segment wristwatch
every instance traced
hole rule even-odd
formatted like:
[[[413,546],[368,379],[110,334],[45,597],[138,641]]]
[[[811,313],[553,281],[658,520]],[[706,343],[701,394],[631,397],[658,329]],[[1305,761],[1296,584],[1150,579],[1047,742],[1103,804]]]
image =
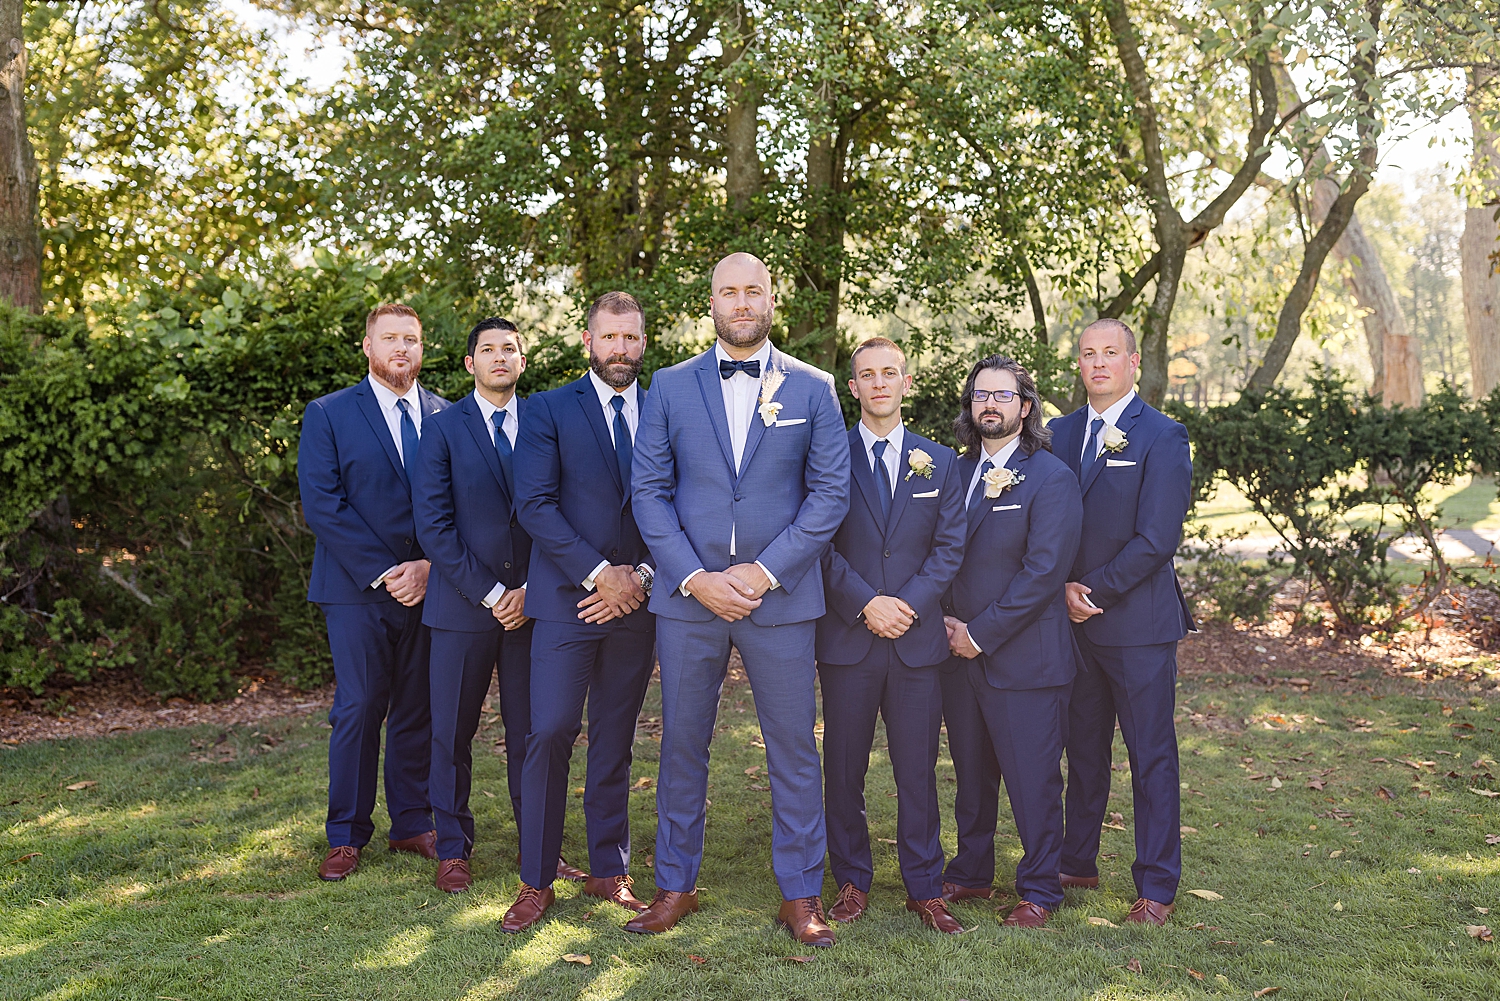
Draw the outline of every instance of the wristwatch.
[[[640,582],[642,589],[648,596],[651,594],[654,581],[654,575],[650,567],[645,564],[640,564],[635,567],[635,572]]]

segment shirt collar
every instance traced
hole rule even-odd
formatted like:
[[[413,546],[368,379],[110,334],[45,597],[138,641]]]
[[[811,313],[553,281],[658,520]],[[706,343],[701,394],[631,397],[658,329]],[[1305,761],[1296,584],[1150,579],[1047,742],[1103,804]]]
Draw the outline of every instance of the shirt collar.
[[[1100,417],[1104,418],[1107,426],[1117,426],[1120,418],[1124,411],[1136,397],[1136,393],[1133,389],[1122,398],[1111,405],[1102,413],[1096,412],[1090,403],[1089,408],[1089,422],[1090,426],[1093,420]]]
[[[504,409],[509,415],[507,419],[513,427],[518,419],[518,398],[514,393],[504,408],[498,408],[492,403],[480,394],[477,388],[472,395],[480,410],[482,417],[486,423],[493,423],[493,414],[500,409]]]
[[[901,454],[904,438],[904,424],[899,424],[884,438],[897,455]],[[862,420],[858,424],[859,429],[866,453],[873,458],[873,444],[879,439]]]
[[[615,389],[603,381],[591,368],[588,376],[602,407],[612,409],[611,399],[617,395],[622,396],[625,400],[625,408],[634,412],[637,400],[638,381],[634,380],[623,390],[617,393]]]
[[[406,393],[398,397],[393,391],[371,376],[369,380],[381,409],[385,411],[395,410],[398,399],[406,399],[414,415],[420,417],[420,402],[418,384],[415,380]]]
[[[745,361],[759,361],[763,376],[768,365],[771,352],[771,344],[768,338],[755,353]],[[720,343],[716,341],[715,346],[716,360],[721,361],[733,361]]]
[[[988,456],[981,445],[979,460],[980,466],[988,458],[993,464],[993,468],[1001,468],[1005,466],[1019,447],[1020,439],[1019,435],[992,456]]]

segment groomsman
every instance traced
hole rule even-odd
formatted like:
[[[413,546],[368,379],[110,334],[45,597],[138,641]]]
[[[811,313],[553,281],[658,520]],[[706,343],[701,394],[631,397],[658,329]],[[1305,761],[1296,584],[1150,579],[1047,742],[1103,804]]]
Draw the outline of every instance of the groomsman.
[[[731,647],[739,649],[750,681],[766,746],[773,807],[772,863],[784,900],[777,917],[803,945],[832,946],[834,939],[820,903],[825,837],[819,755],[815,739],[815,624],[825,609],[820,557],[848,509],[849,450],[832,376],[776,351],[768,340],[774,308],[771,279],[763,262],[740,252],[721,260],[713,272],[711,306],[718,342],[695,359],[656,373],[642,419],[634,487],[637,518],[661,572],[650,606],[658,614],[663,715],[655,868],[657,892],[648,910],[625,925],[628,932],[664,932],[697,906],[697,878],[702,863],[709,747]]]
[[[1117,719],[1130,757],[1137,853],[1132,869],[1138,897],[1125,920],[1162,926],[1170,916],[1181,872],[1179,760],[1174,723],[1177,642],[1194,626],[1172,564],[1191,496],[1191,456],[1186,428],[1147,405],[1132,388],[1140,360],[1133,331],[1117,319],[1093,322],[1080,337],[1080,369],[1089,397],[1088,405],[1052,423],[1056,443],[1082,485],[1085,527],[1067,587],[1068,610],[1083,658],[1072,696],[1068,740],[1067,834],[1061,861],[1062,885],[1092,888],[1098,885],[1097,858],[1110,785],[1112,742]]]
[[[436,820],[439,890],[465,892],[473,882],[469,864],[475,833],[469,804],[472,774],[471,746],[491,679],[498,671],[501,714],[505,728],[509,790],[513,814],[519,829],[521,772],[530,720],[529,695],[531,624],[522,611],[531,541],[515,517],[512,460],[522,402],[514,390],[526,364],[522,337],[510,320],[489,317],[476,325],[469,335],[464,364],[475,380],[475,391],[430,420],[419,451],[413,493],[418,540],[433,565],[422,620],[431,630],[430,686],[432,714],[432,755],[429,787]]]
[[[529,398],[517,450],[515,472],[520,520],[535,544],[524,612],[536,620],[532,641],[531,718],[522,785],[521,890],[501,922],[502,931],[517,933],[535,924],[553,902],[568,798],[569,763],[587,700],[589,726],[584,805],[592,875],[586,877],[584,892],[639,912],[647,906],[630,892],[629,782],[636,721],[654,665],[655,617],[642,606],[654,586],[649,552],[636,525],[631,500],[633,453],[645,393],[637,383],[646,343],[643,309],[630,294],[610,291],[590,305],[583,339],[591,368],[583,379]]]
[[[963,564],[951,590],[952,614],[945,619],[956,672],[965,676],[969,690],[951,684],[944,690],[949,742],[959,781],[960,842],[982,845],[992,874],[995,804],[994,767],[1003,776],[1024,853],[1014,877],[1020,902],[1003,922],[1009,927],[1042,927],[1064,898],[1057,871],[1063,836],[1063,781],[1060,769],[1070,688],[1076,669],[1076,654],[1063,589],[1077,549],[1082,510],[1077,481],[1066,465],[1049,451],[1051,435],[1042,422],[1042,402],[1031,374],[1013,360],[995,354],[977,363],[969,375],[954,432],[967,449],[962,465],[967,492],[968,536]],[[988,829],[972,826],[981,815]]]
[[[958,935],[963,930],[942,899],[943,856],[935,772],[942,721],[942,700],[937,666],[948,658],[948,644],[940,602],[961,565],[965,530],[963,490],[956,453],[903,427],[901,401],[912,385],[904,354],[896,343],[877,336],[863,342],[853,353],[849,391],[860,403],[861,419],[848,434],[852,485],[849,511],[823,559],[828,614],[818,620],[816,649],[823,700],[825,801],[830,866],[839,891],[829,917],[847,923],[864,914],[873,874],[864,790],[877,713],[884,718],[898,797],[897,849],[908,897],[906,907],[937,931]]]
[[[422,327],[415,310],[400,304],[383,304],[368,314],[362,348],[368,359],[369,376],[354,386],[314,400],[304,411],[298,455],[298,475],[304,519],[317,537],[308,595],[325,613],[337,687],[330,716],[328,841],[331,848],[319,868],[320,879],[339,881],[357,870],[361,852],[372,836],[381,725],[386,727],[385,788],[390,822],[388,849],[436,858],[434,827],[428,792],[430,733],[428,663],[430,634],[421,619],[430,566],[416,538],[409,471],[415,468],[422,425],[449,405],[417,384],[422,358]]]

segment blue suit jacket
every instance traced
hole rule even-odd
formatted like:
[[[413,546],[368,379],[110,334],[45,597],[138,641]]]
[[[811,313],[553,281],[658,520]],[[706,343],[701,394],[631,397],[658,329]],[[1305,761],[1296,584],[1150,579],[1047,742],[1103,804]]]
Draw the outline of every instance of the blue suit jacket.
[[[616,454],[595,388],[586,376],[565,386],[529,397],[515,452],[516,502],[521,524],[534,540],[525,607],[526,615],[543,620],[579,623],[577,603],[589,596],[581,584],[603,560],[612,565],[652,564],[651,554],[639,531],[632,511],[630,485],[622,483]],[[654,620],[644,607],[614,623],[637,629],[650,628]],[[637,431],[634,453],[638,457],[644,417]],[[644,389],[638,389],[642,406],[650,406]]]
[[[865,626],[861,611],[877,594],[900,597],[917,612],[918,620],[894,643],[897,654],[908,667],[925,667],[939,664],[949,656],[940,602],[962,563],[966,528],[962,482],[955,451],[905,430],[898,476],[888,525],[882,519],[878,480],[873,475],[858,424],[848,434],[852,486],[849,511],[822,560],[828,612],[817,624],[817,659],[828,664],[857,664],[867,656],[875,635]],[[909,452],[919,447],[934,459],[931,479],[906,474]]]
[[[298,455],[298,475],[304,518],[317,538],[308,594],[309,601],[331,604],[358,604],[392,600],[384,588],[371,588],[371,582],[396,564],[424,557],[416,538],[409,480],[368,378],[355,385],[312,401],[303,414]],[[419,386],[419,401],[424,421],[450,406],[445,400]]]
[[[1069,581],[1078,581],[1093,590],[1088,597],[1106,613],[1090,617],[1080,628],[1092,643],[1108,646],[1136,646],[1176,642],[1195,626],[1172,565],[1191,498],[1191,455],[1186,427],[1148,405],[1137,395],[1124,411],[1117,425],[1128,439],[1119,453],[1105,452],[1081,484],[1086,526]],[[1055,448],[1077,476],[1087,430],[1088,411],[1085,407],[1051,422]]]
[[[825,610],[820,557],[848,509],[849,450],[832,376],[772,348],[767,366],[786,375],[774,399],[783,405],[774,425],[767,428],[757,412],[751,421],[738,472],[735,468],[716,355],[712,349],[686,362],[656,373],[643,413],[634,456],[635,516],[657,562],[657,582],[651,601],[652,611],[676,619],[707,622],[714,616],[694,598],[682,595],[678,587],[693,570],[723,571],[735,563],[762,562],[781,584],[766,593],[750,620],[766,626],[816,620]],[[733,528],[738,553],[732,560],[728,549]]]
[[[491,611],[481,603],[497,582],[509,589],[525,584],[532,542],[516,518],[511,484],[506,481],[483,414],[471,393],[424,425],[413,483],[413,500],[418,542],[432,565],[423,611],[423,622],[433,628],[484,633],[498,625]],[[526,413],[525,401],[517,400],[518,417]]]
[[[1005,464],[1025,479],[993,499],[987,498],[968,518],[968,538],[963,563],[950,591],[953,613],[967,623],[970,636],[982,650],[981,659],[988,682],[997,689],[1024,690],[1070,684],[1077,670],[1077,651],[1067,614],[1064,587],[1077,550],[1083,512],[1076,475],[1054,454],[1040,449],[1029,457],[1019,448]],[[978,466],[977,455],[966,455],[959,463],[964,491]]]

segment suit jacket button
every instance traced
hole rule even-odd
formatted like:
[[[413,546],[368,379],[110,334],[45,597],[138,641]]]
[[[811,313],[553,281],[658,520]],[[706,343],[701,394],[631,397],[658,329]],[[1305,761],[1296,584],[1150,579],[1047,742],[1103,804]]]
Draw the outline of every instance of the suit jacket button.
[[[408,546],[413,545],[413,539],[409,537],[404,539],[404,544]]]
[[[511,568],[512,564],[508,561],[504,563],[504,567],[507,569]]]
[[[891,556],[891,552],[887,549],[884,553],[884,557],[888,558]]]
[[[743,500],[743,496],[740,494],[735,494],[733,500],[739,502]]]
[[[884,593],[883,589],[877,589],[877,595],[883,596],[885,594]]]
[[[617,549],[611,550],[611,558],[617,558],[619,554]]]

